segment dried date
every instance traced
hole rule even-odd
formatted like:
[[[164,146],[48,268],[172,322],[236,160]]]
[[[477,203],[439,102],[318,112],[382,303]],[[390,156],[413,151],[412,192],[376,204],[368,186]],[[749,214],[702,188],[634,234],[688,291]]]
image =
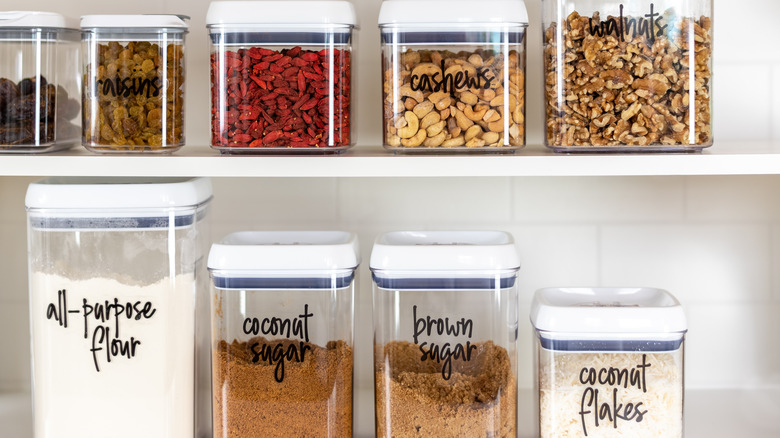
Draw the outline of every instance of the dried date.
[[[75,125],[70,121],[79,114],[79,102],[70,98],[63,87],[56,87],[48,82],[43,76],[29,78],[25,78],[17,83],[6,78],[0,78],[0,145],[9,146],[38,146],[55,141],[55,120],[56,122],[56,134],[61,139],[67,140],[73,137],[73,132]]]

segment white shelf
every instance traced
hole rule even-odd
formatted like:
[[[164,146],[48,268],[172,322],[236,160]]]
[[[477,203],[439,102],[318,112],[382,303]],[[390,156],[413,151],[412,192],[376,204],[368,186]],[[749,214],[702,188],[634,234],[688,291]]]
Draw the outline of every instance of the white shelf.
[[[780,174],[780,142],[735,142],[717,144],[701,153],[675,154],[555,154],[540,145],[529,146],[515,155],[393,155],[378,146],[362,146],[354,148],[341,155],[235,156],[220,155],[206,146],[186,146],[175,154],[163,156],[149,155],[94,155],[79,147],[60,153],[40,155],[0,155],[0,175],[13,176],[198,176],[227,177],[474,177],[497,176],[626,176],[725,175],[769,175]]]
[[[741,389],[717,390],[690,390],[686,392],[685,420],[685,437],[690,438],[730,438],[739,437],[762,438],[775,438],[780,436],[780,423],[772,420],[780,408],[780,388],[751,390]],[[19,438],[32,437],[31,400],[28,394],[10,395],[0,394],[0,436]],[[519,438],[533,438],[532,426],[534,419],[531,390],[519,391]],[[356,404],[359,398],[361,403],[374,402],[365,399],[364,395],[373,397],[368,394],[361,394],[355,399]],[[357,436],[371,436],[364,433]]]

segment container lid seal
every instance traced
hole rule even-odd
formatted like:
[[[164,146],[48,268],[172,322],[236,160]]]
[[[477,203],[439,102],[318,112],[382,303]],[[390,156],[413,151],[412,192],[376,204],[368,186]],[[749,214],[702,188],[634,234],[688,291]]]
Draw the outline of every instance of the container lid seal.
[[[234,270],[237,277],[249,275],[253,272],[266,271],[327,271],[356,269],[360,262],[358,239],[354,233],[336,231],[282,231],[278,232],[241,232],[230,234],[219,242],[212,245],[207,264],[209,271],[225,271],[228,277]]]
[[[201,205],[212,197],[212,187],[209,178],[113,178],[91,177],[52,177],[29,185],[26,197],[26,208],[31,209],[73,210],[78,209],[143,209],[189,207]]]
[[[676,298],[664,290],[652,288],[545,288],[537,291],[533,300],[530,315],[531,322],[536,330],[552,333],[569,334],[574,337],[578,335],[599,334],[605,335],[614,334],[656,334],[683,333],[687,331],[687,323],[682,307]]]
[[[314,0],[269,0],[265,1],[219,1],[211,2],[206,17],[207,26],[218,25],[254,25],[258,24],[279,25],[342,25],[357,26],[357,20],[354,5],[348,1]]]
[[[380,9],[378,22],[380,26],[392,24],[501,24],[509,23],[528,24],[528,16],[524,0],[484,0],[477,2],[470,0],[385,0]]]
[[[81,29],[102,28],[157,28],[180,29],[186,30],[189,26],[187,22],[191,17],[183,15],[178,15],[168,14],[164,15],[156,14],[117,14],[113,15],[87,15],[81,17]]]
[[[0,13],[0,28],[51,28],[74,29],[76,28],[75,20],[69,19],[60,14],[48,12],[28,11],[5,11]]]
[[[509,233],[494,231],[424,231],[420,232],[394,232],[383,234],[376,239],[371,255],[370,266],[376,276],[393,275],[393,271],[412,272],[416,271],[425,276],[430,275],[434,277],[451,276],[453,271],[459,272],[468,271],[494,272],[519,269],[520,262],[513,238]]]

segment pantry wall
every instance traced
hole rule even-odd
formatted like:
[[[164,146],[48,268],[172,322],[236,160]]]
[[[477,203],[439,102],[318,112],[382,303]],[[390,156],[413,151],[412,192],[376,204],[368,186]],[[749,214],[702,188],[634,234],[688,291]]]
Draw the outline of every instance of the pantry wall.
[[[686,348],[687,428],[689,437],[734,436],[748,426],[752,437],[776,437],[780,429],[762,420],[780,408],[780,179],[780,168],[768,175],[647,176],[532,176],[442,177],[214,178],[215,196],[211,211],[212,241],[236,230],[340,229],[358,233],[363,255],[356,290],[356,433],[370,437],[373,431],[371,281],[367,265],[373,239],[382,232],[407,229],[499,229],[514,233],[523,266],[519,276],[521,325],[518,362],[521,408],[529,405],[533,385],[532,334],[527,318],[532,292],[546,286],[650,286],[664,288],[676,295],[685,307],[690,329]],[[722,143],[764,142],[780,154],[780,48],[772,31],[780,6],[773,0],[715,1],[714,110],[715,152]],[[47,175],[0,176],[0,300],[0,396],[30,393],[30,370],[24,194],[28,183]],[[187,145],[177,154],[208,144],[208,45],[204,23],[208,0],[139,0],[127,3],[80,0],[75,6],[51,0],[3,0],[3,10],[43,9],[76,16],[97,13],[179,13],[192,16],[187,43]],[[380,0],[354,0],[360,22],[356,45],[356,123],[360,147],[378,147],[381,142],[379,35],[376,24]],[[519,153],[541,153],[542,132],[540,0],[529,0],[528,69],[528,147]],[[708,413],[708,398],[717,398],[720,417]],[[520,422],[528,421],[530,415],[521,413]],[[527,424],[519,429],[526,435],[530,429]]]

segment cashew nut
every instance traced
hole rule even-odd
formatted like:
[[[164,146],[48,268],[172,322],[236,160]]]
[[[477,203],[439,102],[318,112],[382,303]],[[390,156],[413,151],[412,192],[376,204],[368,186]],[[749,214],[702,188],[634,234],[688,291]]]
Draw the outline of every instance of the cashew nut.
[[[465,104],[469,105],[473,105],[477,104],[479,100],[477,96],[478,95],[476,95],[470,91],[464,91],[460,96],[460,100]]]
[[[469,128],[465,133],[465,140],[467,143],[471,140],[479,136],[483,133],[482,128],[478,125],[474,125]]]
[[[442,131],[438,134],[434,136],[432,136],[428,138],[424,141],[423,145],[427,147],[437,147],[439,146],[445,141],[446,137],[446,133]]]
[[[412,98],[418,102],[425,100],[424,94],[421,90],[413,91],[411,85],[407,84],[399,87],[399,95],[403,97],[408,97]]]
[[[492,132],[490,132],[484,133],[482,136],[482,140],[484,140],[486,145],[496,145],[498,142],[500,135],[499,133],[490,131]]]
[[[432,102],[425,100],[415,106],[412,110],[419,119],[423,118],[433,110],[434,106]]]
[[[462,111],[455,110],[455,119],[457,123],[458,127],[465,131],[475,123],[467,117]]]
[[[466,143],[463,136],[458,136],[453,138],[452,138],[443,142],[441,146],[444,147],[455,147],[462,146]]]
[[[484,107],[479,110],[478,109],[476,113],[472,107],[473,106],[466,106],[464,110],[464,114],[472,121],[477,122],[481,120],[487,112],[488,108]]]
[[[403,115],[407,122],[407,126],[403,128],[398,130],[397,135],[403,139],[407,139],[412,137],[419,132],[419,120],[413,111],[408,111]]]
[[[466,142],[465,146],[468,147],[481,147],[485,146],[485,141],[476,137]]]
[[[425,75],[431,78],[438,74],[440,78],[442,74],[441,68],[437,65],[433,63],[421,63],[415,67],[412,71],[412,76],[417,76],[418,79]]]
[[[424,130],[419,130],[416,135],[410,138],[406,139],[401,138],[401,144],[405,147],[416,147],[420,146],[427,137],[427,132]]]
[[[500,119],[501,117],[500,113],[493,109],[488,109],[482,119],[483,120],[489,123],[494,122]]]
[[[432,111],[426,115],[420,122],[420,129],[426,129],[431,126],[437,123],[441,120],[439,113]]]
[[[432,137],[437,135],[440,133],[442,133],[447,123],[443,120],[432,125],[427,128],[427,133],[429,137]]]
[[[504,126],[504,119],[502,116],[499,120],[492,122],[488,123],[488,128],[493,132],[503,132],[505,127]]]
[[[401,142],[401,138],[396,135],[390,135],[386,140],[387,144],[392,147],[395,147],[400,146]]]

